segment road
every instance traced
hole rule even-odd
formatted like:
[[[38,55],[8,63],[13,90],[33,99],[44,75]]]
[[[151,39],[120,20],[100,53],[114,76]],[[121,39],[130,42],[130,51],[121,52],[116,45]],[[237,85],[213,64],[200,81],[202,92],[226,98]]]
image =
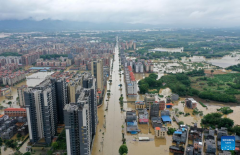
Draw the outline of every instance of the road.
[[[121,138],[122,140],[122,127],[121,127],[124,123],[124,115],[121,111],[119,102],[119,98],[122,92],[123,93],[125,94],[125,87],[124,83],[121,92],[118,85],[124,81],[122,75],[120,79],[119,73],[119,58],[118,54],[119,52],[118,45],[118,41],[115,47],[115,61],[113,61],[113,68],[111,72],[112,78],[112,84],[107,83],[107,89],[105,90],[110,90],[111,94],[108,102],[106,101],[107,99],[107,95],[105,95],[103,106],[101,106],[98,110],[98,114],[99,122],[97,130],[97,134],[96,134],[92,152],[92,155],[113,155],[118,154],[118,150],[120,146],[122,143]],[[105,111],[106,108],[108,104],[108,109],[109,110]]]

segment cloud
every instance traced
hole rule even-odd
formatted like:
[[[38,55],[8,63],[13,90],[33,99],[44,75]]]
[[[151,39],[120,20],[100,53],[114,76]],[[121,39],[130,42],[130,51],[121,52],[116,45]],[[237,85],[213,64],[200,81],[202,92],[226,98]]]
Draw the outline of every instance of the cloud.
[[[13,19],[23,19],[32,18],[36,20],[48,19],[61,20],[81,21],[98,22],[110,22],[133,23],[172,25],[178,25],[185,26],[189,25],[210,26],[238,26],[240,23],[240,0],[165,0],[5,0],[7,1],[1,0],[0,7],[0,20]]]

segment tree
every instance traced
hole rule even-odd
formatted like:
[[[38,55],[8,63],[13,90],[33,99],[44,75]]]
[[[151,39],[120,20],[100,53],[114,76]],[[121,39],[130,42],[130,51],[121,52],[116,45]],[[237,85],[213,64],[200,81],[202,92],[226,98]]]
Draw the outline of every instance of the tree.
[[[0,139],[0,148],[2,146],[2,142],[3,142],[1,138]]]
[[[221,127],[225,127],[229,129],[234,125],[234,121],[228,118],[222,118],[218,125],[219,129]]]
[[[234,121],[228,118],[221,118],[222,116],[222,114],[218,113],[210,113],[206,115],[205,115],[201,121],[202,124],[206,126],[211,126],[209,127],[215,128],[216,125],[218,128],[223,127],[225,127],[229,129],[230,130],[234,124]]]
[[[212,75],[214,71],[215,70],[211,70],[211,77]]]
[[[22,155],[31,155],[31,153],[29,152],[27,152]]]
[[[52,155],[53,153],[53,151],[49,150],[47,153],[47,155]]]
[[[12,102],[10,100],[7,104],[10,106],[11,106]]]
[[[184,123],[185,122],[181,121],[177,124],[180,125],[184,125]]]
[[[19,132],[17,135],[17,138],[21,138],[21,134]]]
[[[58,147],[58,143],[57,142],[53,142],[51,146],[52,146],[55,151]]]
[[[149,86],[147,83],[145,84],[143,84],[139,86],[140,92],[142,94],[144,94],[148,92]]]
[[[156,80],[158,77],[158,75],[154,73],[152,73],[148,76],[151,78]]]
[[[120,146],[119,150],[119,154],[122,155],[125,153],[127,154],[128,153],[128,149],[126,144],[124,144]]]
[[[240,136],[240,126],[235,126],[234,125],[233,130],[236,134],[236,135]]]

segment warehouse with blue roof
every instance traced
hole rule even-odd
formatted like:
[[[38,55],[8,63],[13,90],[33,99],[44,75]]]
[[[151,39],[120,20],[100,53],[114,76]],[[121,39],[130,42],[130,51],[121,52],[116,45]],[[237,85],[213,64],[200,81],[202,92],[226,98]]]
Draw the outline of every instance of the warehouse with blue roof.
[[[166,116],[161,116],[161,118],[164,124],[165,123],[171,123],[172,121],[170,117],[171,116],[164,115]]]

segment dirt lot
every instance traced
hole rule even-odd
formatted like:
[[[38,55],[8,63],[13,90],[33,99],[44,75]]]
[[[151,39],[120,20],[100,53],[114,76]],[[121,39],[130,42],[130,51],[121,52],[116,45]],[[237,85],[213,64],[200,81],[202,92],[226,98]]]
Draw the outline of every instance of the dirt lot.
[[[213,75],[220,74],[227,74],[229,72],[227,71],[225,72],[221,70],[214,70]],[[205,74],[210,74],[211,76],[211,70],[204,70]]]

